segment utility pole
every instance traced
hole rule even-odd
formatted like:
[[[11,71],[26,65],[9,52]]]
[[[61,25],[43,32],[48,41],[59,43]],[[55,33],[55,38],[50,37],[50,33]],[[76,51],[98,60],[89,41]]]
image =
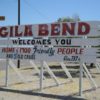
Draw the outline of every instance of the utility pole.
[[[18,0],[18,25],[20,25],[20,0]]]
[[[18,0],[18,25],[20,25],[20,0]],[[17,68],[20,68],[20,60],[18,58],[17,64]]]

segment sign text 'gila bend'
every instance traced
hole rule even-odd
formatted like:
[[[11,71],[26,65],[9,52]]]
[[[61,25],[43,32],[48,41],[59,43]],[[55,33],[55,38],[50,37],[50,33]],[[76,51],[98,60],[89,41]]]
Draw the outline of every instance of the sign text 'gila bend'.
[[[48,36],[46,37],[50,37],[54,36],[52,37],[58,36],[56,37],[61,36],[74,36],[72,37],[77,36],[95,36],[100,34],[100,30],[99,32],[98,27],[100,25],[100,21],[99,23],[93,22],[68,22],[64,23],[58,23],[46,24],[30,25],[13,26],[3,27],[5,26],[1,27],[0,28],[0,38],[13,37],[43,37]]]

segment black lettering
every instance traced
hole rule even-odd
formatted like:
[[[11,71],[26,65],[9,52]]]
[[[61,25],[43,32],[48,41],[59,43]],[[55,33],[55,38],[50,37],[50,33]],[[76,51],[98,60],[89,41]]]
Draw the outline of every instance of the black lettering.
[[[60,40],[55,39],[57,46],[58,44],[58,43]]]
[[[12,40],[13,44],[18,44],[18,40]]]

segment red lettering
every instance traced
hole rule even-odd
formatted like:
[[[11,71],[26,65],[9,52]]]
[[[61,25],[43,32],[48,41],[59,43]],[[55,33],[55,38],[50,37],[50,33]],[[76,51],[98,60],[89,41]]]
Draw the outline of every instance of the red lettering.
[[[20,53],[30,53],[31,52],[31,48],[20,48]]]
[[[57,54],[58,52],[58,54],[62,53],[63,49],[62,48],[58,48]]]
[[[62,35],[67,35],[68,32],[70,35],[75,35],[75,23],[69,23],[70,25],[70,27],[67,23],[63,23],[62,26]]]
[[[82,47],[80,50],[80,54],[83,54],[84,50]]]
[[[14,48],[2,48],[2,52],[6,53],[10,53],[14,52]]]
[[[13,27],[11,25],[10,30],[10,37],[13,37]]]
[[[7,37],[8,34],[7,29],[6,27],[1,27],[0,30],[0,37]]]
[[[60,35],[60,24],[51,24],[51,36],[55,36]]]
[[[67,48],[63,48],[65,53],[63,54],[70,54],[71,53],[70,48],[65,49]]]
[[[15,26],[15,37],[21,37],[23,32],[18,33],[20,32],[18,32],[19,26]]]
[[[48,25],[46,24],[43,24],[39,25],[39,36],[47,36],[49,33],[48,29]]]
[[[74,48],[58,48],[58,49],[57,53],[60,54],[64,54],[62,55],[69,54],[83,54],[83,50],[85,49],[80,48],[82,49]]]
[[[76,54],[77,49],[73,48],[71,50],[71,54],[75,54],[74,53]]]
[[[86,35],[90,32],[90,28],[89,24],[88,24],[84,22],[79,22],[78,29],[78,35]]]
[[[77,35],[75,36],[84,35],[82,36],[89,34],[90,30],[90,25],[88,23],[82,22],[78,22],[78,24],[74,23],[62,23],[58,24],[56,23],[50,25],[52,26],[45,24],[39,24],[38,27],[40,29],[35,29],[38,30],[38,36],[65,36],[70,35],[68,36],[73,36]],[[2,27],[0,29],[0,37],[24,37],[22,36],[26,37],[29,36],[33,36],[32,29],[32,25],[27,25],[23,26],[18,26]],[[34,33],[36,32],[34,29]]]
[[[32,25],[26,25],[25,28],[24,36],[32,36]]]

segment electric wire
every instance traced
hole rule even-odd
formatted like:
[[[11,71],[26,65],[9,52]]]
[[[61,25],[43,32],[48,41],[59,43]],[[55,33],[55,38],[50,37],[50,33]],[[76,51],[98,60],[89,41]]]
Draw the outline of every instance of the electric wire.
[[[39,15],[43,18],[49,20],[51,19],[36,8],[30,4],[27,0],[24,0],[24,2],[27,6],[31,8]]]

